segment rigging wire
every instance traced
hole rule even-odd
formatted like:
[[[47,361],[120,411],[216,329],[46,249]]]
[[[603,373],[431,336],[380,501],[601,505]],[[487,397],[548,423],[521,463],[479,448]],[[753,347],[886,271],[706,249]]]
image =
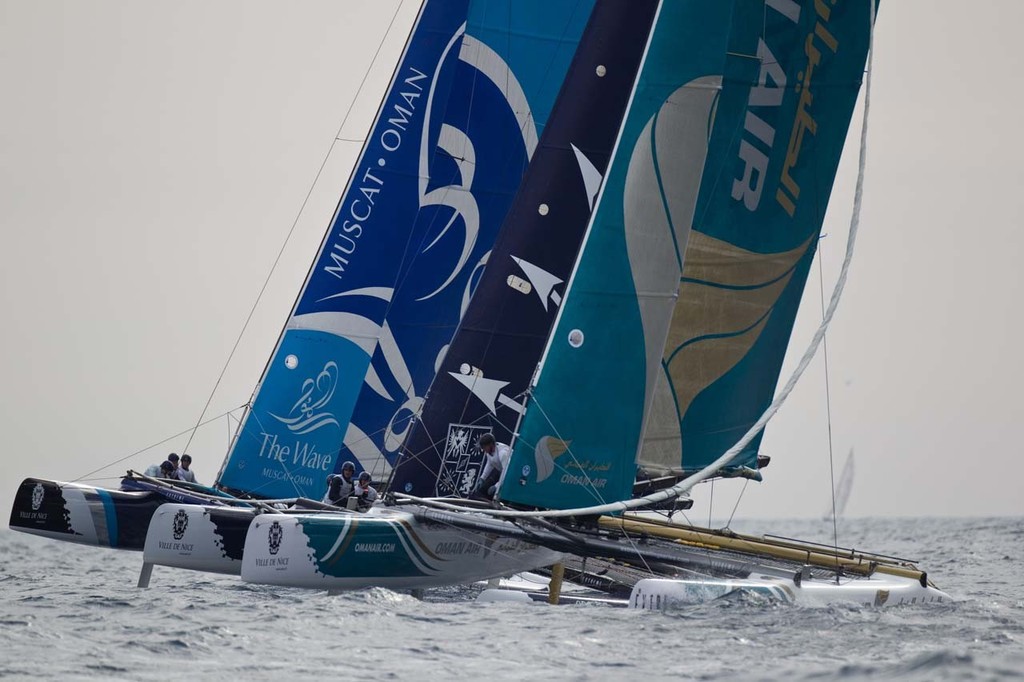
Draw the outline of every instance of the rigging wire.
[[[367,82],[369,74],[377,60],[383,46],[391,32],[404,0],[399,0],[385,32],[380,41],[353,97],[350,101],[341,123],[321,163],[278,252],[222,368],[187,442],[183,452],[187,452],[197,430],[202,423],[206,413],[248,327],[290,240],[335,147],[341,136],[342,131],[347,123],[355,104]],[[247,405],[252,404],[252,395]]]
[[[836,579],[839,580],[838,535],[836,513],[836,502],[834,468],[833,435],[832,427],[830,395],[829,366],[827,348],[827,337],[823,336],[822,343],[826,400],[828,440],[829,469],[832,506],[832,514],[834,545],[837,565]],[[822,316],[824,316],[824,293],[823,284],[824,278],[822,261],[823,255],[819,242],[818,256],[820,301]]]
[[[793,389],[814,357],[837,308],[846,284],[855,249],[856,239],[860,224],[866,164],[874,48],[874,26],[876,0],[871,0],[869,20],[868,50],[864,94],[864,108],[861,128],[857,178],[845,256],[822,321],[795,369],[784,386],[761,416],[737,443],[706,467],[675,485],[643,497],[583,508],[534,511],[504,510],[481,510],[491,515],[505,517],[561,517],[585,514],[601,514],[635,509],[674,498],[688,491],[696,484],[712,477],[738,454],[759,434],[787,400]],[[445,503],[396,493],[398,499],[411,499],[440,508],[453,507]]]
[[[737,499],[733,509],[726,524],[725,525],[725,529],[730,529],[731,523],[748,486],[750,479],[745,479],[743,487]]]
[[[121,458],[103,465],[72,480],[72,482],[78,482],[86,478],[107,468],[123,462],[131,458],[181,436],[190,433],[194,433],[197,428],[213,422],[230,415],[235,411],[245,407],[244,404],[202,422],[194,427],[190,427],[173,435],[167,437],[157,442],[135,451]]]

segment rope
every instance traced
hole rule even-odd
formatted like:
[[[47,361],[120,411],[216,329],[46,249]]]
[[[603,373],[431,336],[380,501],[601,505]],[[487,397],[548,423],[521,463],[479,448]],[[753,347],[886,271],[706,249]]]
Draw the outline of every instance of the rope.
[[[845,256],[824,317],[792,375],[767,409],[738,442],[708,466],[673,486],[640,498],[574,509],[531,511],[503,510],[481,510],[485,513],[502,517],[560,517],[614,513],[643,507],[677,497],[687,492],[695,485],[714,476],[718,470],[730,462],[758,435],[786,401],[798,381],[814,357],[837,308],[847,280],[860,223],[867,150],[867,141],[872,73],[875,7],[877,0],[871,0],[869,38],[865,85],[864,108],[861,131],[857,178]],[[409,499],[440,508],[458,508],[447,503],[397,494],[396,498]]]
[[[837,570],[839,566],[838,553],[838,535],[836,513],[833,436],[831,414],[829,368],[827,349],[827,338],[823,337],[822,345],[823,353],[827,419],[828,441],[828,449],[832,511],[834,546],[837,559]],[[819,247],[818,257],[820,301],[822,315],[824,315],[823,270],[823,255]]]
[[[149,450],[181,436],[190,433],[194,434],[196,429],[207,424],[215,421],[230,414],[234,411],[245,407],[244,404],[229,411],[211,418],[199,424],[195,427],[191,427],[143,448],[121,458],[103,465],[102,466],[72,480],[72,482],[77,482],[82,480],[109,467],[116,465]],[[187,452],[186,448],[183,452]]]

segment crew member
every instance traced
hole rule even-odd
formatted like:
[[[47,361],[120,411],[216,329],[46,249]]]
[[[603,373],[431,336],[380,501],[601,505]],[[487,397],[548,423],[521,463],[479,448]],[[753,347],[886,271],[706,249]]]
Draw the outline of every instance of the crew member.
[[[492,498],[495,494],[509,460],[511,453],[510,447],[506,444],[497,442],[492,433],[486,433],[479,438],[478,445],[484,455],[484,466],[477,486],[473,496],[480,497]]]
[[[180,463],[179,467],[175,472],[178,479],[187,482],[196,483],[195,473],[190,468],[192,460],[191,456],[187,454],[183,454],[180,458]]]
[[[369,509],[378,498],[378,493],[375,488],[371,485],[371,475],[366,471],[362,471],[359,475],[353,494],[358,500],[357,505],[358,511],[365,511]]]
[[[328,486],[327,491],[322,501],[326,503],[340,506],[344,506],[348,497],[354,492],[355,482],[353,478],[355,474],[355,466],[351,461],[347,461],[342,465],[341,474],[332,474],[327,477],[327,482]]]

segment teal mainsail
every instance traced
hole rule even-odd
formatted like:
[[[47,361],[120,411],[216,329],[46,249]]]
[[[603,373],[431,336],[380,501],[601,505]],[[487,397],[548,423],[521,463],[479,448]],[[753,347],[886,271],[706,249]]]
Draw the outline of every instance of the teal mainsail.
[[[568,508],[629,498],[639,465],[650,472],[680,474],[701,468],[732,446],[758,418],[772,398],[859,87],[867,49],[869,3],[780,0],[736,0],[716,3],[679,1],[663,4],[635,98],[561,313],[539,370],[501,491],[502,499],[519,504]],[[759,437],[731,463],[731,471],[753,471]]]
[[[736,122],[715,127],[685,261],[681,284],[639,462],[650,475],[698,471],[729,449],[754,424],[772,400],[818,237],[861,81],[868,48],[869,2],[770,0],[735,14],[725,81],[718,109],[723,121]],[[722,472],[755,476],[760,434]]]
[[[647,405],[657,373],[674,302],[726,60],[732,2],[679,1],[662,3],[632,101],[577,264],[540,368],[500,492],[501,499],[524,505],[569,508],[629,497],[635,474],[635,460]]]

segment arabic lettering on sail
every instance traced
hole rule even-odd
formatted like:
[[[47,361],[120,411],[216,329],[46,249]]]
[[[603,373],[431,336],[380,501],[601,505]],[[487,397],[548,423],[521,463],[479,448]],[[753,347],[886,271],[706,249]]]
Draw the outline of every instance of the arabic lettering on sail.
[[[297,435],[307,434],[326,426],[340,426],[332,413],[325,408],[329,405],[336,389],[339,377],[339,369],[335,362],[329,360],[316,376],[305,379],[300,389],[301,395],[284,417],[271,413],[270,415],[282,423],[293,433]]]
[[[822,52],[815,45],[815,36],[835,55],[839,43],[823,22],[828,22],[831,11],[823,2],[817,2],[816,9],[820,20],[816,22],[814,30],[806,36],[805,51],[808,61],[806,68],[798,74],[797,90],[800,94],[799,102],[790,137],[780,179],[781,186],[777,189],[776,199],[791,217],[795,215],[797,201],[800,195],[800,188],[791,175],[799,160],[805,132],[815,135],[817,131],[817,124],[810,111],[814,97],[811,88],[814,70],[821,62]]]

